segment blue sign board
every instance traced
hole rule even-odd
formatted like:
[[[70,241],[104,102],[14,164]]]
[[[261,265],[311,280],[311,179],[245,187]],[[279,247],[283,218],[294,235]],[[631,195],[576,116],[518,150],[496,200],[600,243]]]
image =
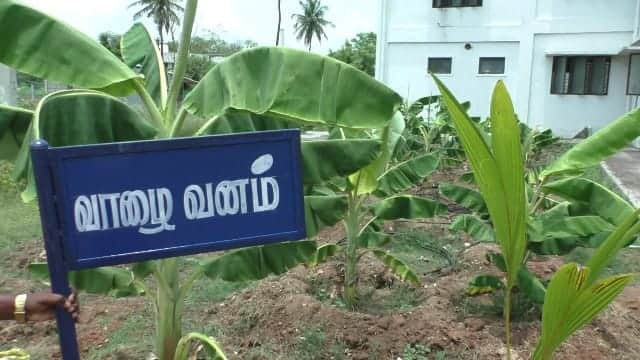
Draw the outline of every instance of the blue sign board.
[[[179,139],[145,141],[51,148],[43,141],[34,142],[31,149],[53,291],[68,295],[69,287],[66,278],[68,271],[257,245],[305,238],[305,230],[301,163],[300,154],[300,134],[298,130],[275,131]],[[75,331],[69,315],[58,313],[58,322],[64,359],[78,359]]]

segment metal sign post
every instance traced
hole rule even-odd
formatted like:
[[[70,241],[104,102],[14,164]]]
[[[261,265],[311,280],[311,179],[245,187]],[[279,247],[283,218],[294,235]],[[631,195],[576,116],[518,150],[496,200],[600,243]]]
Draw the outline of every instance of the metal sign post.
[[[64,147],[51,147],[41,140],[32,143],[31,151],[47,257],[53,291],[68,296],[70,292],[67,276],[69,271],[258,245],[305,238],[304,209],[299,130],[283,130],[229,135]],[[58,310],[57,317],[62,354],[65,360],[80,359],[74,323],[68,313]]]

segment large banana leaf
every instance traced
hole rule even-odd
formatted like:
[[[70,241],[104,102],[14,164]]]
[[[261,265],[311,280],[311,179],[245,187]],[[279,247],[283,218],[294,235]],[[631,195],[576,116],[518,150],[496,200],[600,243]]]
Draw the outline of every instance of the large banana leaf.
[[[493,292],[505,288],[504,284],[501,278],[496,276],[490,275],[477,275],[468,283],[465,293],[472,296],[485,294]]]
[[[491,225],[480,219],[474,215],[468,214],[463,214],[456,217],[451,224],[449,228],[450,230],[461,231],[467,234],[477,241],[486,242],[495,242],[496,240],[494,231]]]
[[[326,245],[319,246],[316,251],[314,255],[306,264],[310,266],[315,266],[319,264],[324,263],[331,257],[335,255],[335,254],[342,249],[338,245],[334,244],[324,244]]]
[[[372,250],[373,254],[382,262],[389,268],[389,270],[401,280],[404,281],[408,281],[416,285],[420,285],[421,282],[419,277],[413,272],[409,266],[392,254],[388,252],[381,250]]]
[[[408,195],[400,195],[385,199],[373,204],[374,212],[375,216],[384,220],[407,219],[412,219],[429,218],[446,213],[447,207],[439,202],[430,199]]]
[[[69,283],[75,290],[95,294],[107,294],[119,297],[142,294],[142,290],[135,286],[133,273],[125,268],[115,267],[103,267],[77,271],[73,271],[69,272],[68,277]],[[42,281],[49,281],[49,276],[48,265],[45,263],[33,263],[28,265],[28,269],[33,276]]]
[[[527,269],[526,264],[523,264],[520,269],[518,273],[518,287],[527,297],[533,301],[538,304],[543,304],[546,291],[545,287],[540,280],[532,273]]]
[[[386,246],[390,243],[392,239],[390,235],[381,232],[366,230],[361,234],[359,235],[357,240],[359,248],[374,249],[378,249],[382,248]]]
[[[0,5],[0,33],[2,37],[0,44],[0,62],[21,71],[41,78],[85,88],[100,89],[113,95],[123,96],[133,92],[136,87],[135,81],[139,81],[139,76],[123,63],[107,49],[88,36],[49,16],[13,0],[1,0]]]
[[[258,47],[240,52],[231,56],[210,70],[186,98],[183,105],[191,113],[202,118],[211,119],[222,115],[231,108],[262,114],[274,114],[287,119],[333,126],[360,128],[383,128],[400,106],[402,101],[400,96],[384,85],[351,66],[333,59],[297,50],[281,48]]]
[[[592,136],[584,140],[572,148],[551,164],[541,173],[540,177],[544,178],[565,173],[577,173],[594,166],[625,147],[636,138],[640,136],[640,109],[635,109],[598,131]]]
[[[102,93],[83,90],[70,90],[51,94],[42,99],[36,111],[33,126],[39,128],[39,135],[35,130],[30,132],[29,137],[23,142],[18,159],[25,159],[16,162],[16,173],[26,175],[30,165],[28,161],[30,143],[38,136],[46,141],[52,146],[62,146],[148,139],[153,137],[156,133],[155,129],[130,107],[118,99]],[[33,180],[29,176],[27,189],[23,194],[23,200],[28,201],[34,199],[36,195]]]
[[[14,160],[19,150],[33,117],[33,112],[28,110],[4,105],[0,105],[0,160]]]
[[[248,248],[243,249],[230,252],[203,263],[202,267],[204,274],[210,278],[214,279],[218,278],[227,281],[239,282],[262,279],[270,275],[279,275],[300,264],[311,262],[316,253],[316,246],[314,241],[295,241]]]
[[[218,134],[261,131],[294,128],[299,128],[301,124],[285,120],[272,114],[256,114],[241,110],[229,109],[225,114],[217,118],[207,129],[203,134]],[[194,116],[190,116],[183,127],[181,133],[184,136],[191,136],[207,122]]]
[[[339,196],[305,196],[305,217],[307,238],[313,238],[321,230],[326,227],[334,225],[343,219],[346,214],[348,205],[347,197],[343,195]]]
[[[545,192],[551,194],[559,196],[571,202],[570,211],[573,214],[596,214],[613,224],[618,225],[634,211],[633,207],[627,201],[603,186],[585,178],[574,177],[551,182],[543,186]]]
[[[485,216],[488,215],[488,211],[482,195],[474,189],[450,183],[442,183],[439,187],[440,192],[449,199],[481,216]]]
[[[607,238],[614,229],[615,226],[598,216],[559,216],[554,217],[544,216],[532,221],[529,228],[529,249],[537,254],[546,255],[562,255],[567,253],[577,247],[585,247],[594,248],[600,246],[603,241]]]
[[[130,68],[135,69],[139,66],[138,72],[144,75],[144,83],[147,91],[153,99],[159,109],[165,109],[167,100],[167,81],[164,63],[160,52],[148,30],[141,23],[136,23],[122,36],[121,43],[121,49],[123,60]]]
[[[504,85],[501,81],[497,83],[492,97],[491,110],[492,131],[491,146],[460,104],[442,82],[434,76],[464,149],[473,169],[475,178],[487,205],[497,238],[507,263],[508,284],[514,284],[526,250],[526,211],[524,181],[524,169],[519,137],[520,133],[511,101]]]
[[[225,354],[220,346],[212,337],[199,333],[192,332],[182,337],[176,347],[175,355],[173,360],[190,360],[198,358],[198,350],[191,350],[202,348],[206,351],[209,359],[216,360],[227,360],[226,354]],[[200,347],[193,345],[195,344],[200,344]],[[192,354],[193,351],[197,353]]]
[[[325,140],[321,141],[302,142],[302,148],[304,184],[319,184],[338,176],[346,176],[355,172],[375,160],[379,153],[380,147],[380,143],[375,140]]]
[[[374,194],[379,197],[392,195],[406,190],[420,182],[438,168],[439,160],[438,156],[431,154],[425,154],[396,165],[384,172],[377,180],[378,184],[377,188]]]

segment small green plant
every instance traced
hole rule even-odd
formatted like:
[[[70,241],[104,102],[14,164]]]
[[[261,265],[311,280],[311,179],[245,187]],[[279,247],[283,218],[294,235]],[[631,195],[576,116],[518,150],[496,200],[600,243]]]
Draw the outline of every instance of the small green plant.
[[[620,224],[622,220],[634,211],[630,203],[603,185],[585,176],[576,176],[596,166],[608,156],[620,150],[640,132],[636,127],[640,124],[640,112],[634,111],[620,118],[563,154],[554,162],[543,168],[531,168],[525,177],[525,186],[527,197],[527,254],[552,255],[564,255],[579,247],[597,248]],[[450,199],[469,209],[471,213],[457,216],[451,225],[451,230],[464,232],[479,241],[496,242],[495,223],[490,219],[488,207],[483,194],[475,189],[466,185],[450,184],[441,184],[440,192]],[[544,284],[529,271],[524,263],[517,275],[517,287],[533,301],[542,304],[544,297]],[[521,133],[528,139],[523,139],[522,150],[523,158],[527,159],[529,153],[535,153],[556,140],[548,131],[537,133],[520,125]],[[504,288],[500,278],[488,275],[478,275],[470,284],[467,292],[471,295],[480,294]],[[489,261],[505,272],[505,260],[501,254],[489,254]]]
[[[510,97],[503,83],[499,81],[495,87],[491,102],[491,120],[492,136],[489,142],[456,99],[441,81],[434,77],[444,100],[473,171],[476,183],[480,189],[494,226],[496,239],[501,249],[504,260],[506,276],[504,307],[504,312],[507,352],[507,359],[510,359],[511,335],[510,327],[511,305],[511,293],[518,280],[518,273],[525,258],[527,213],[524,180],[524,171],[523,158],[521,154],[520,133]]]
[[[611,303],[624,289],[627,284],[633,280],[636,274],[626,274],[610,276],[604,279],[598,279],[608,263],[614,258],[616,253],[640,232],[639,209],[630,216],[599,246],[585,267],[572,263],[566,264],[555,273],[547,289],[543,310],[541,333],[540,338],[532,357],[533,360],[551,360],[555,350],[576,331],[586,325]]]
[[[433,352],[429,347],[419,344],[407,344],[405,347],[401,356],[401,360],[428,360],[428,356]]]
[[[304,329],[296,344],[295,349],[296,357],[302,359],[309,359],[318,358],[320,354],[324,353],[326,349],[327,336],[325,330],[321,327],[312,327]]]
[[[211,360],[227,360],[227,357],[215,340],[212,338],[202,334],[193,332],[188,334],[181,338],[177,345],[174,360],[187,360],[194,359],[202,352],[206,353]]]
[[[399,278],[419,285],[420,279],[408,266],[395,255],[384,249],[392,241],[392,237],[383,231],[384,220],[429,218],[446,212],[446,206],[432,199],[403,194],[407,189],[421,182],[437,168],[439,159],[435,154],[422,154],[398,164],[394,164],[391,160],[405,125],[401,114],[397,112],[387,127],[371,136],[382,143],[382,149],[370,164],[340,181],[331,181],[307,189],[308,195],[307,221],[317,225],[315,229],[308,231],[308,237],[315,236],[321,228],[342,222],[346,232],[346,246],[331,244],[320,247],[313,263],[319,263],[338,253],[343,254],[345,259],[345,271],[343,291],[343,300],[349,308],[354,308],[358,301],[358,284],[359,280],[358,263],[364,254],[371,253],[388,267]],[[338,131],[336,136],[367,136],[361,132]]]
[[[594,285],[595,280],[615,252],[633,240],[640,227],[635,225],[638,213],[610,191],[575,178],[563,179],[547,185],[549,179],[568,173],[579,173],[598,164],[601,160],[618,151],[636,137],[640,131],[640,111],[636,110],[624,116],[570,150],[540,173],[539,181],[529,202],[525,179],[524,158],[516,116],[507,89],[501,81],[496,84],[491,103],[491,125],[492,135],[490,139],[474,124],[452,94],[441,81],[433,76],[446,103],[472,168],[475,180],[481,192],[468,198],[467,207],[485,210],[493,226],[483,228],[500,246],[502,254],[490,254],[491,261],[506,274],[506,285],[498,278],[486,276],[477,277],[472,282],[473,292],[496,288],[504,288],[504,307],[507,359],[511,359],[511,337],[510,324],[512,291],[516,285],[525,292],[544,299],[542,349],[536,351],[542,359],[548,359],[555,348],[574,331],[589,321],[613,299],[630,279],[628,275],[609,279]],[[544,191],[554,193],[590,192],[599,196],[572,199],[588,209],[597,202],[607,199],[606,209],[592,209],[618,226],[608,229],[606,240],[597,242],[600,246],[590,263],[590,271],[578,271],[576,265],[567,265],[559,271],[549,285],[554,291],[545,293],[544,285],[525,268],[527,250],[535,249],[535,242],[549,238],[555,246],[563,246],[568,239],[559,235],[548,227],[541,226],[531,219],[545,199]],[[540,217],[550,221],[561,220],[572,204],[566,202],[555,206]],[[576,291],[568,291],[568,284]]]

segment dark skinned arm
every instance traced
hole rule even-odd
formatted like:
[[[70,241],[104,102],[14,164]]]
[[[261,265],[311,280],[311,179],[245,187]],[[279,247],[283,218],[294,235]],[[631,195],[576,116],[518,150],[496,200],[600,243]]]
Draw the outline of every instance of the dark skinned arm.
[[[66,298],[61,295],[47,292],[37,292],[39,293],[28,294],[25,306],[26,316],[26,321],[42,321],[54,319],[56,309],[63,309],[70,313],[77,323],[79,316],[79,306],[76,295],[73,294]],[[0,320],[14,320],[14,308],[15,296],[10,296],[0,295]]]

